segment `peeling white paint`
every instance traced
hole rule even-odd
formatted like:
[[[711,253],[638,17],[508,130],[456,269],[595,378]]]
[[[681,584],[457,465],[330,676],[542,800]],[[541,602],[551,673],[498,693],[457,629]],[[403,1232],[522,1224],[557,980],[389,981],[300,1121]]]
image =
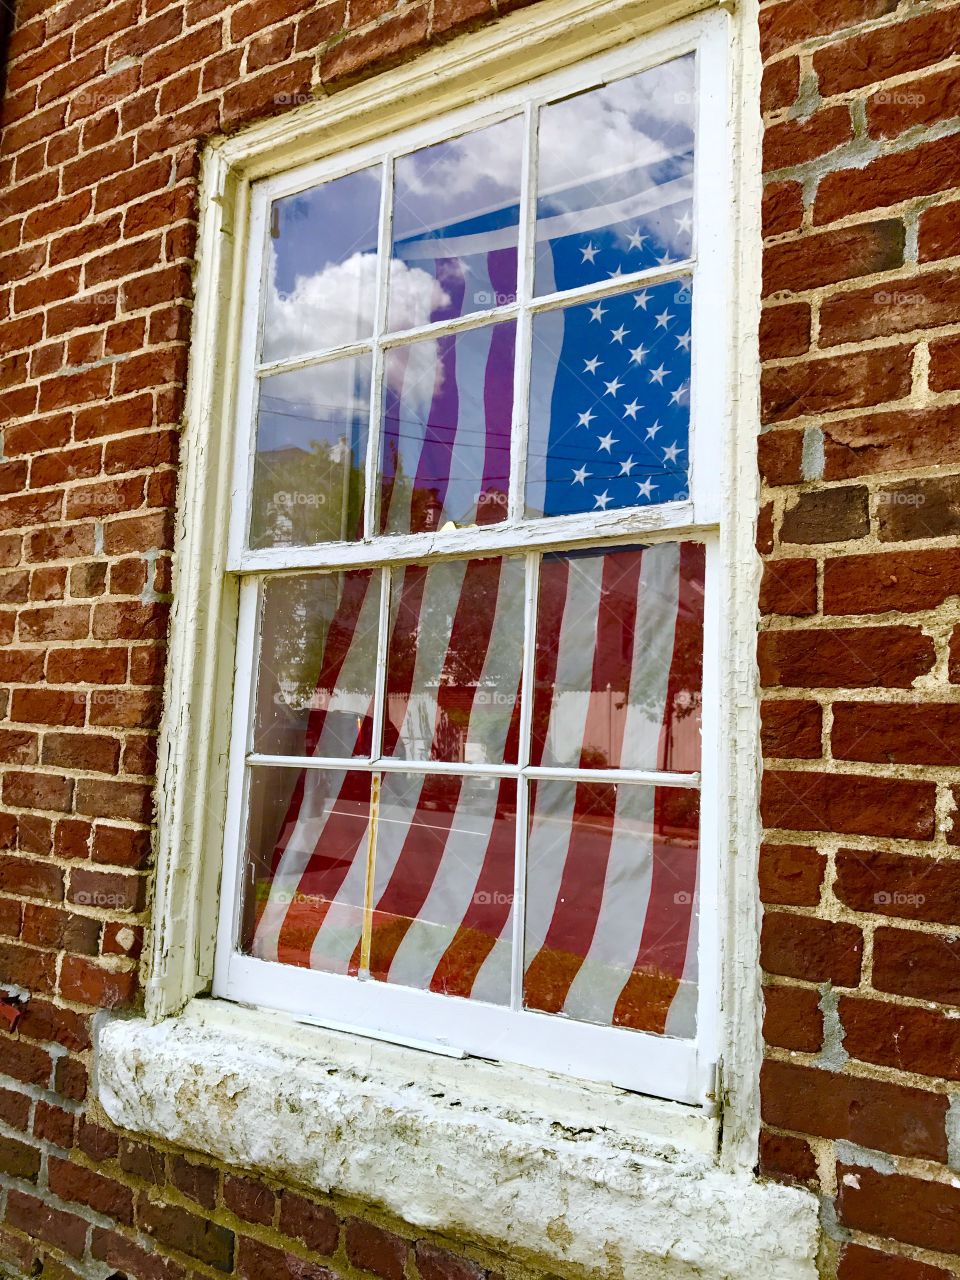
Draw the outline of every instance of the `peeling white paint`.
[[[152,1026],[140,1021],[108,1020],[97,1029],[97,1097],[114,1124],[208,1153],[230,1165],[245,1167],[324,1192],[340,1193],[380,1206],[415,1226],[478,1241],[536,1265],[568,1264],[604,1274],[634,1280],[814,1280],[817,1243],[817,1202],[808,1192],[723,1172],[703,1153],[668,1150],[657,1155],[643,1137],[599,1125],[562,1124],[481,1089],[474,1093],[438,1088],[433,1072],[389,1069],[380,1055],[375,1072],[361,1068],[354,1047],[342,1060],[317,1055],[312,1028],[299,1048],[262,1033],[252,1012],[249,1036],[188,1016]],[[394,1062],[429,1063],[429,1056],[393,1049]],[[446,1071],[470,1070],[470,1064],[447,1061]]]

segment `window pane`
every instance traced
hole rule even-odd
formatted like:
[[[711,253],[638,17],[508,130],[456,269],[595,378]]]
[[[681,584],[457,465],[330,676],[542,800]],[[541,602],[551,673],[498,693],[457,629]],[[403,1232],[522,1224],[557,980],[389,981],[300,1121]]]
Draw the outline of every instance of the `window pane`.
[[[695,1035],[696,997],[698,793],[692,790],[560,781],[541,781],[531,784],[531,812],[526,886],[524,1006],[591,1022],[686,1037]]]
[[[546,107],[540,114],[537,226],[536,293],[544,294],[691,257],[694,149],[695,59],[692,53],[658,67]]]
[[[510,779],[384,774],[377,830],[370,969],[372,977],[399,984],[498,1003],[509,1002],[516,807],[516,782]]]
[[[364,461],[367,445],[371,357],[361,356],[270,376],[261,381],[257,422],[250,537],[250,547],[291,546],[362,538],[363,528]]]
[[[372,740],[372,710],[376,666],[381,574],[377,571],[359,570],[350,572],[285,576],[268,579],[263,588],[260,616],[260,649],[252,749],[261,754],[330,757],[370,756]]]
[[[388,327],[395,330],[471,313],[516,299],[520,176],[523,145],[522,120],[518,117],[399,158],[395,165],[393,240]]]
[[[519,727],[519,692],[523,641],[524,559],[494,557],[467,561],[450,561],[395,570],[391,586],[391,640],[387,666],[384,754],[407,759],[479,763],[516,762]]]
[[[532,517],[607,510],[681,500],[688,498],[691,354],[691,284],[681,280],[541,314],[534,318],[525,512]]]
[[[595,551],[546,554],[541,561],[533,700],[531,761],[533,765],[695,771],[699,766],[703,637],[704,551],[701,544],[685,543],[625,548],[605,553]]]
[[[433,531],[452,522],[456,526],[493,524],[505,519],[509,482],[510,437],[513,402],[515,323],[509,322],[392,349],[385,361],[380,532],[399,533]]]
[[[244,910],[240,940],[240,949],[260,959],[340,973],[349,972],[353,949],[361,928],[368,840],[371,781],[370,773],[287,768],[256,768],[250,771]]]
[[[268,278],[265,298],[261,359],[266,362],[357,341],[372,334],[376,291],[376,262],[382,169],[379,165],[272,202],[268,251]]]

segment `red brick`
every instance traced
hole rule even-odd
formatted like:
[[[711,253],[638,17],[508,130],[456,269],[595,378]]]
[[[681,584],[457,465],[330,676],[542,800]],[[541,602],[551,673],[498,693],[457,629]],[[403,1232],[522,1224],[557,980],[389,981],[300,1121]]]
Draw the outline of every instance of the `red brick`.
[[[859,983],[863,946],[861,930],[853,924],[836,923],[798,914],[767,911],[764,916],[761,938],[761,964],[768,973],[813,982],[829,982],[841,986],[855,986]]]
[[[911,150],[879,156],[861,168],[843,169],[828,173],[820,180],[814,205],[814,222],[819,224],[857,213],[889,207],[917,196],[934,194],[960,185],[960,152],[952,135],[944,138],[919,144]]]
[[[773,306],[765,306],[761,314],[760,327],[760,357],[763,361],[801,355],[809,350],[811,335],[811,317],[809,304],[804,302]]]
[[[808,545],[858,539],[869,533],[868,493],[865,487],[856,485],[806,491],[788,500],[782,516],[780,534],[782,542]]]
[[[953,55],[960,49],[960,27],[956,8],[945,4],[940,9],[909,20],[887,25],[828,45],[814,54],[814,65],[822,95],[828,96],[873,83],[893,75],[899,76],[929,66]]]
[[[6,1222],[31,1236],[52,1244],[74,1257],[82,1258],[89,1224],[81,1217],[49,1206],[38,1199],[12,1189],[8,1194]]]
[[[101,646],[96,648],[55,648],[49,651],[47,663],[47,676],[51,683],[90,683],[98,685],[122,684],[126,680],[128,660],[127,649],[120,647]],[[99,693],[95,691],[87,697],[92,710],[109,696],[105,691]]]
[[[229,1272],[233,1269],[234,1233],[218,1224],[204,1220],[176,1206],[157,1204],[142,1199],[138,1206],[138,1221],[142,1229],[162,1243],[223,1272]]]
[[[844,1048],[853,1058],[904,1071],[956,1080],[960,1078],[960,1021],[937,1011],[907,1006],[888,1001],[842,997],[839,1004],[839,1013],[844,1030]]]
[[[932,669],[935,659],[934,643],[916,627],[896,626],[877,626],[866,628],[840,628],[833,630],[795,629],[766,632],[759,637],[758,652],[762,684],[767,687],[848,688],[910,688],[916,678]],[[841,612],[850,603],[841,597],[839,584],[829,598],[830,608],[825,602],[825,612]],[[844,562],[827,560],[828,573],[832,566]],[[863,592],[862,580],[858,591]]]
[[[357,1218],[349,1218],[346,1223],[346,1251],[350,1262],[360,1269],[369,1271],[385,1280],[404,1280],[406,1258],[409,1251],[409,1243],[396,1235]]]
[[[803,191],[800,183],[791,181],[767,183],[763,189],[762,204],[762,228],[765,237],[779,235],[799,228],[802,224],[804,212]]]
[[[884,836],[922,840],[932,839],[935,831],[936,784],[873,776],[805,772],[766,772],[761,789],[761,812],[766,826],[795,830]]]
[[[140,1280],[185,1280],[186,1272],[180,1264],[155,1252],[149,1253],[134,1242],[114,1231],[95,1226],[91,1239],[91,1254],[122,1273],[134,1275]]]
[[[821,887],[826,865],[826,856],[813,848],[788,844],[765,844],[761,846],[759,875],[761,899],[764,903],[797,906],[815,906],[819,903]]]
[[[960,1190],[949,1183],[922,1180],[897,1173],[883,1174],[868,1168],[838,1165],[838,1208],[840,1221],[844,1226],[926,1248],[960,1254]]]
[[[836,855],[837,873],[832,892],[844,903],[854,909],[883,915],[950,924],[960,924],[960,887],[953,861],[904,855],[888,850],[860,850],[840,849]]]
[[[803,1184],[816,1184],[818,1180],[816,1159],[810,1145],[806,1140],[794,1135],[779,1134],[763,1129],[760,1135],[759,1158],[759,1170],[763,1176],[781,1181]]]
[[[293,59],[279,67],[271,68],[250,79],[244,80],[224,92],[221,116],[223,128],[232,128],[256,118],[272,115],[290,109],[291,105],[313,101],[312,82],[313,58]]]
[[[768,485],[775,486],[800,483],[802,478],[803,432],[797,429],[766,430],[758,438],[758,464],[761,476]]]
[[[4,774],[2,790],[3,803],[18,807],[67,812],[71,809],[73,791],[73,780],[59,776],[23,771],[11,771]]]
[[[25,907],[21,938],[24,943],[57,951],[65,950],[77,955],[95,955],[98,949],[100,922],[88,916],[79,916],[58,909],[29,904]]]
[[[813,614],[817,611],[817,563],[811,559],[782,559],[767,561],[764,566],[759,595],[759,605],[761,613],[785,616],[801,616]]]
[[[73,1136],[75,1117],[72,1113],[59,1106],[54,1106],[40,1099],[36,1106],[33,1130],[35,1136],[68,1151],[73,1144]]]
[[[428,11],[425,5],[411,6],[395,17],[388,18],[372,30],[348,37],[334,47],[320,59],[320,74],[323,84],[346,84],[395,66],[424,45],[427,37]]]
[[[819,340],[822,347],[859,341],[956,323],[956,274],[949,272],[928,272],[921,275],[893,278],[865,288],[838,293],[825,300],[821,306]]]
[[[289,1190],[284,1190],[281,1195],[279,1228],[283,1233],[300,1241],[312,1252],[329,1257],[336,1251],[339,1237],[339,1224],[336,1214],[329,1207],[317,1204]]]
[[[948,1101],[944,1095],[790,1063],[766,1061],[761,1072],[762,1115],[766,1123],[789,1130],[855,1143],[863,1147],[923,1159],[944,1160],[946,1155],[945,1119]]]
[[[889,763],[956,765],[960,760],[960,703],[930,703],[900,704],[855,702],[835,704],[832,734],[832,749],[834,758]]]
[[[849,106],[837,105],[824,108],[805,118],[783,121],[766,127],[763,140],[763,168],[767,172],[804,164],[824,155],[852,139],[853,131]]]
[[[960,405],[918,409],[905,409],[837,420],[823,425],[825,463],[824,480],[844,479],[927,466],[960,466]]]
[[[764,293],[797,292],[902,267],[905,239],[904,223],[897,218],[881,221],[807,235],[768,246],[764,253]],[[836,299],[827,299],[826,308],[836,304]],[[821,336],[821,346],[832,345]],[[874,285],[873,294],[886,290],[886,284],[880,291]]]
[[[877,990],[942,1003],[960,1005],[960,940],[912,930],[904,930],[891,927],[880,927],[875,931],[873,985]]]
[[[80,779],[77,786],[76,811],[89,816],[141,822],[150,822],[152,814],[152,802],[151,787],[142,784],[113,780]]]
[[[856,1244],[846,1244],[842,1249],[836,1280],[951,1280],[951,1273],[939,1267],[929,1265],[903,1256],[883,1252]]]
[[[815,36],[823,36],[883,16],[896,8],[897,0],[783,0],[782,4],[764,5],[760,17],[761,42],[765,58],[790,46]]]
[[[51,1190],[62,1200],[79,1202],[112,1219],[129,1224],[133,1219],[133,1193],[129,1188],[69,1161],[53,1158],[48,1163],[48,1179]]]
[[[884,613],[890,611],[906,613],[936,608],[960,591],[960,550],[939,550],[846,556],[826,561],[824,567],[823,612],[830,615]],[[909,651],[908,633],[924,650],[917,631],[912,628],[876,628],[881,632],[893,632],[888,638],[891,644],[905,644],[904,655]],[[928,669],[918,657],[917,675]],[[906,669],[901,687],[908,687],[912,679],[906,679]],[[885,683],[878,675],[877,684]],[[863,687],[872,682],[864,679]]]
[[[232,1176],[224,1177],[223,1196],[224,1204],[229,1210],[247,1221],[266,1226],[272,1223],[276,1207],[276,1198],[272,1192],[261,1184],[247,1178]]]
[[[761,108],[763,112],[772,112],[793,105],[799,92],[800,76],[800,67],[799,58],[791,56],[769,64],[764,68],[761,87]]]
[[[769,366],[764,369],[761,382],[762,413],[764,423],[778,422],[809,414],[821,414],[846,409],[867,407],[901,399],[910,393],[912,382],[912,348],[905,346],[863,351],[783,365]]]
[[[172,1182],[182,1193],[208,1209],[213,1209],[216,1203],[219,1178],[215,1168],[190,1161],[181,1156],[176,1156],[172,1160],[170,1170]]]
[[[486,1280],[488,1273],[484,1268],[465,1258],[460,1257],[425,1240],[419,1240],[415,1246],[415,1258],[419,1274],[423,1280]]]
[[[823,1016],[819,1008],[819,994],[815,989],[789,986],[778,987],[768,986],[764,988],[764,1007],[763,1036],[768,1044],[793,1051],[815,1053],[820,1052],[823,1036]]]
[[[339,1280],[334,1272],[326,1267],[245,1237],[241,1237],[239,1243],[236,1274],[242,1280]]]
[[[11,705],[10,719],[21,723],[73,726],[82,726],[85,720],[86,698],[84,694],[43,688],[14,689]]]
[[[926,210],[920,215],[918,237],[918,259],[922,262],[960,255],[960,202],[953,202],[940,204]],[[960,86],[960,80],[952,70],[948,74],[952,79],[953,83]],[[956,112],[960,115],[960,103]]]
[[[132,971],[119,971],[103,969],[91,960],[81,956],[66,955],[63,960],[59,984],[60,993],[66,999],[79,1003],[108,1009],[129,1006],[136,990],[136,973]]]
[[[15,1139],[0,1135],[0,1172],[10,1177],[36,1182],[39,1174],[41,1154],[40,1149]]]
[[[761,707],[761,741],[764,757],[813,759],[822,756],[821,739],[822,711],[818,703],[799,700],[765,700]]]

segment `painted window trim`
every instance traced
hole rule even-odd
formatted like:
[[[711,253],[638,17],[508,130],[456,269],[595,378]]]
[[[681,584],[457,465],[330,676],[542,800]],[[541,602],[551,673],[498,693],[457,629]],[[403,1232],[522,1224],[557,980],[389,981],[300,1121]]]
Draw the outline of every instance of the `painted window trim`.
[[[755,1162],[759,1115],[757,1075],[760,1062],[757,867],[758,724],[754,657],[758,563],[752,549],[757,487],[753,449],[757,427],[759,276],[759,79],[755,4],[746,4],[736,19],[700,0],[543,0],[445,48],[433,50],[405,66],[211,145],[204,155],[201,185],[200,250],[176,540],[177,570],[158,782],[157,874],[152,940],[144,960],[147,1021],[176,1036],[184,1007],[211,986],[224,814],[224,764],[229,736],[237,591],[226,569],[228,516],[238,496],[231,491],[233,406],[229,392],[238,349],[238,318],[230,300],[241,295],[245,261],[250,182],[318,155],[361,143],[380,132],[422,119],[482,95],[526,81],[706,10],[732,31],[730,68],[731,202],[740,211],[732,261],[735,365],[730,392],[730,423],[717,502],[724,517],[723,554],[732,571],[722,590],[730,625],[724,639],[720,773],[730,786],[723,805],[727,834],[720,864],[720,946],[724,952],[719,1041],[723,1075],[718,1090],[725,1112],[719,1165],[748,1180]],[[716,1121],[697,1109],[635,1097],[636,1115],[656,1117],[672,1107],[673,1121],[698,1146],[705,1125],[716,1135]],[[416,1049],[395,1050],[423,1063]],[[508,1090],[517,1072],[505,1072]]]
[[[709,1107],[716,1089],[720,955],[717,924],[718,836],[723,827],[718,810],[718,589],[723,573],[716,534],[720,441],[726,433],[730,353],[727,316],[710,317],[710,299],[727,296],[732,219],[714,214],[723,202],[727,122],[723,114],[728,37],[723,16],[715,13],[690,19],[465,107],[415,126],[259,181],[251,192],[236,401],[235,493],[228,542],[228,570],[241,575],[236,671],[214,995],[318,1018],[345,1026],[481,1055],[495,1053],[509,1061],[609,1082],[646,1094]],[[244,806],[250,709],[253,704],[260,576],[275,570],[440,561],[455,549],[489,552],[497,547],[523,556],[576,545],[613,549],[645,523],[644,543],[678,540],[674,527],[691,525],[707,549],[701,774],[616,771],[616,779],[698,790],[700,807],[697,1034],[684,1039],[551,1016],[523,1008],[519,998],[523,877],[518,872],[514,918],[513,1000],[509,1008],[325,972],[289,967],[239,953],[235,945],[244,852]],[[691,381],[690,501],[600,513],[524,519],[521,480],[523,396],[514,411],[510,509],[505,523],[473,529],[375,537],[368,541],[247,550],[246,532],[250,509],[267,235],[271,202],[324,181],[512,116],[524,119],[524,150],[532,147],[536,107],[652,68],[689,53],[696,53],[695,231],[692,256],[630,276],[542,297],[532,293],[536,165],[524,166],[525,221],[518,302],[385,337],[385,344],[476,327],[507,316],[517,319],[522,382],[526,381],[533,315],[571,299],[591,301],[633,288],[692,277],[695,340]],[[366,526],[373,529],[378,438],[380,358],[374,354],[372,414],[366,464]],[[325,348],[322,360],[338,359],[362,346],[379,352],[380,326],[368,343]],[[299,368],[320,353],[305,353],[267,367]],[[536,771],[504,765],[489,772],[531,778]],[[386,271],[380,269],[377,314],[385,308]],[[389,212],[380,229],[380,253],[388,253]],[[582,777],[573,768],[553,771],[555,776]],[[403,762],[403,769],[426,772],[426,765]],[[528,613],[534,606],[527,563]],[[521,795],[518,829],[526,811]]]

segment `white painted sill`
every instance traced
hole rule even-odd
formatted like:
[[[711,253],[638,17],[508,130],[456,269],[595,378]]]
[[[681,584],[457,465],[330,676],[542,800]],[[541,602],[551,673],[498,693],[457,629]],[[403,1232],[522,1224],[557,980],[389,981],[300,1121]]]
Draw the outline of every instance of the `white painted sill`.
[[[224,1162],[327,1193],[336,1193],[375,1204],[414,1226],[481,1243],[537,1267],[568,1266],[638,1280],[814,1280],[818,1207],[812,1194],[720,1170],[715,1156],[717,1121],[692,1108],[472,1059],[456,1059],[304,1025],[279,1014],[197,999],[181,1015],[153,1025],[138,1019],[105,1019],[97,1030],[97,1099],[115,1125],[209,1154]]]

